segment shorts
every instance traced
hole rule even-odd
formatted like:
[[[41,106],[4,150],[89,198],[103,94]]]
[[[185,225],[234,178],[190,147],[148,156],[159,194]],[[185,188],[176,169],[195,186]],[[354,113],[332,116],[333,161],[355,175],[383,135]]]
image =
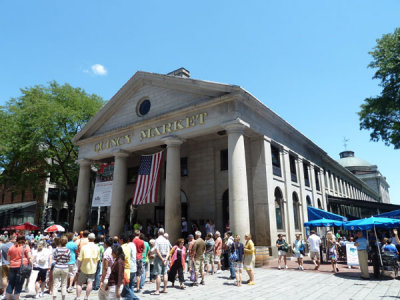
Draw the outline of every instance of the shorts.
[[[6,293],[12,295],[10,294],[18,295],[21,293],[23,285],[25,281],[26,280],[18,275],[20,268],[10,268],[9,273],[9,281],[8,285],[6,289]]]
[[[45,283],[46,281],[47,273],[47,269],[38,268],[38,272],[39,270],[36,281],[37,282]]]
[[[204,267],[204,260],[195,260],[194,267],[195,272],[198,272],[203,273]]]
[[[320,253],[318,253],[320,252],[310,251],[310,258],[313,259],[315,258],[319,260],[320,258]]]
[[[70,277],[74,277],[76,275],[77,271],[77,269],[76,264],[69,264],[68,267],[68,274]]]
[[[211,264],[211,266],[214,262],[214,254],[212,253],[206,253],[205,256],[205,265]]]
[[[220,255],[214,255],[214,261],[215,263],[219,263],[220,261]]]
[[[281,256],[285,256],[288,254],[286,252],[282,250],[278,250],[278,255]]]
[[[9,275],[9,265],[3,265],[1,266],[2,274],[2,279],[8,279]]]
[[[77,280],[80,285],[85,284],[83,283],[89,282],[87,283],[94,281],[95,277],[95,273],[93,274],[86,274],[81,271],[79,274],[78,279],[79,280]]]
[[[303,256],[300,252],[296,252],[295,254],[296,258],[303,258]]]
[[[141,259],[138,260],[137,258],[136,263],[137,270],[136,272],[136,276],[141,276],[143,273],[143,260]]]
[[[243,268],[243,263],[241,262],[232,262],[233,270],[234,268],[235,272],[241,271]]]
[[[168,270],[168,264],[164,264],[162,260],[157,256],[154,261],[153,274],[153,275],[158,276],[162,275],[166,275]]]

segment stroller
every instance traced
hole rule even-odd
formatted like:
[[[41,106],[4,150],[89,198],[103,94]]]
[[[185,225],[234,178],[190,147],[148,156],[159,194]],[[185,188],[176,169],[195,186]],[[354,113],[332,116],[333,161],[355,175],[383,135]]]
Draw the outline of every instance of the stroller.
[[[382,261],[383,265],[382,268],[382,272],[385,271],[393,271],[396,279],[397,275],[398,277],[398,272],[399,266],[398,261],[394,254],[390,252],[383,252],[382,255]]]

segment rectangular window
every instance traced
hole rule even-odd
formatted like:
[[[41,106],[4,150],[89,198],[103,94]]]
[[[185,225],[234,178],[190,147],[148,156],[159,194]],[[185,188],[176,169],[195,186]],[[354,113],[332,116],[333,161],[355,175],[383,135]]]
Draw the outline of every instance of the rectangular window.
[[[16,192],[12,191],[11,196],[11,203],[15,202],[14,201],[15,193]]]
[[[25,190],[22,190],[21,193],[21,202],[24,202],[25,198]]]
[[[273,174],[280,177],[282,176],[281,171],[280,154],[280,152],[278,148],[274,146],[271,146],[271,151],[273,170]]]
[[[138,165],[137,167],[128,168],[128,172],[127,181],[128,184],[132,184],[136,183],[137,178],[139,169]]]
[[[183,177],[188,176],[188,159],[187,157],[183,157],[182,159],[181,157],[181,176]]]
[[[58,201],[59,197],[59,189],[57,188],[49,188],[48,193],[48,200],[51,201]]]
[[[314,172],[315,176],[316,188],[317,191],[320,191],[320,187],[319,174],[319,169],[316,169],[315,167]]]
[[[2,204],[6,203],[5,202],[5,194],[3,191],[2,196]]]
[[[291,175],[291,179],[293,182],[297,182],[297,178],[296,165],[296,159],[293,155],[289,155],[290,169]]]
[[[220,151],[220,169],[221,171],[228,170],[228,150],[226,149]]]
[[[304,176],[305,186],[310,187],[309,173],[308,168],[308,164],[304,162],[303,163],[303,170]]]
[[[333,183],[334,189],[334,191],[338,192],[337,182],[337,178],[336,178],[335,174],[332,174]]]

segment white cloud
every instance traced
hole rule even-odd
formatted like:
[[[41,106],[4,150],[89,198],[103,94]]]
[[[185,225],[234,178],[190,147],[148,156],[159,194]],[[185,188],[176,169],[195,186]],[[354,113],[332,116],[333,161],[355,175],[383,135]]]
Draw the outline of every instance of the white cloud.
[[[95,64],[91,66],[92,73],[95,75],[103,76],[107,74],[107,70],[106,69],[103,65],[99,64]]]

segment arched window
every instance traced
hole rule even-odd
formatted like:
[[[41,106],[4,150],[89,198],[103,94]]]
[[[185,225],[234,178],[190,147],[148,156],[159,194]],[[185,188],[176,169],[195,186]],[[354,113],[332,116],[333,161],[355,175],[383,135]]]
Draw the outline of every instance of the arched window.
[[[307,207],[308,206],[312,206],[311,198],[308,196],[306,196]]]
[[[277,187],[275,190],[275,207],[276,219],[277,229],[279,230],[283,230],[284,211],[283,210],[283,198],[281,190]]]
[[[319,209],[323,209],[322,208],[321,200],[319,198],[317,199],[318,207]]]
[[[299,205],[300,204],[298,198],[298,197],[296,192],[293,192],[292,196],[293,204],[294,221],[295,229],[299,230],[300,228],[300,219],[299,210],[300,212]]]

